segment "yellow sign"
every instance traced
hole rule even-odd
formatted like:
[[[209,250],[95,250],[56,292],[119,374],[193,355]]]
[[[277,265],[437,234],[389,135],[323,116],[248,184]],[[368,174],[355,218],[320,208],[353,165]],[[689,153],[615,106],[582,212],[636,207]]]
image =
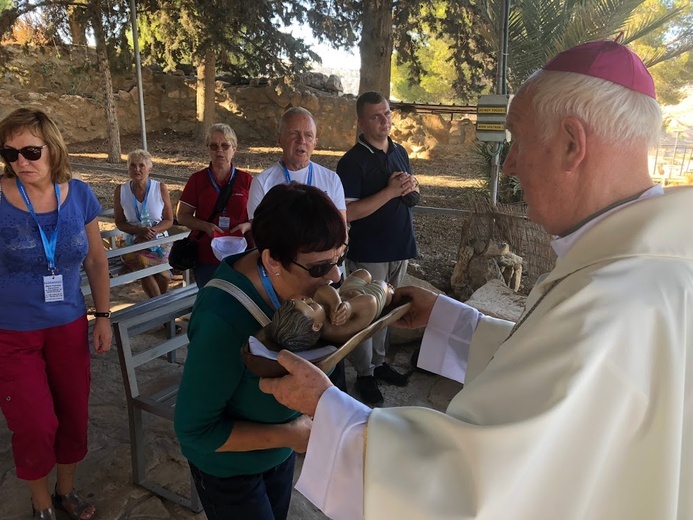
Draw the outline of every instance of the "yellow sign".
[[[507,108],[504,106],[500,106],[494,107],[489,106],[485,107],[478,107],[477,109],[477,113],[480,114],[506,114]]]
[[[479,131],[504,131],[505,129],[505,125],[501,123],[500,124],[482,123],[478,123],[476,129]]]

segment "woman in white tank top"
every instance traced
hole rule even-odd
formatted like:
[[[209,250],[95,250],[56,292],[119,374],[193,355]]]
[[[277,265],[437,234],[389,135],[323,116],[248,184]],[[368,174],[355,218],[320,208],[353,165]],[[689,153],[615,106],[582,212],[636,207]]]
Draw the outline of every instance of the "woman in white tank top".
[[[152,167],[151,155],[143,150],[136,150],[128,154],[128,169],[130,180],[115,188],[114,197],[114,214],[116,227],[126,233],[125,244],[139,243],[168,235],[167,230],[173,225],[173,212],[168,190],[165,184],[149,178]],[[156,265],[167,263],[171,245],[166,244],[123,255],[122,260],[132,271]],[[170,270],[140,279],[143,289],[150,298],[166,293],[171,275]]]

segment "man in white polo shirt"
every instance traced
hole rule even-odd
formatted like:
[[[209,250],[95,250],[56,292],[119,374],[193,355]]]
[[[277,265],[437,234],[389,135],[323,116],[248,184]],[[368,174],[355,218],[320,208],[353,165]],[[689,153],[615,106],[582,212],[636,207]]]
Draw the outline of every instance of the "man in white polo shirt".
[[[334,203],[346,220],[346,206],[342,184],[336,173],[312,161],[311,156],[318,140],[315,120],[312,115],[307,109],[300,107],[292,107],[283,114],[279,127],[278,142],[283,152],[281,159],[255,177],[251,185],[247,207],[248,217],[252,221],[255,210],[268,191],[276,185],[293,181],[313,186],[323,190]]]

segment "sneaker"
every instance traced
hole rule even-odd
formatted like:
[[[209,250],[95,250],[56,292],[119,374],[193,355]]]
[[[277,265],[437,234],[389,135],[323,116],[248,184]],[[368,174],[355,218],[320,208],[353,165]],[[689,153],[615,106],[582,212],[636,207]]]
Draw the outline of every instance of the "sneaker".
[[[372,406],[378,405],[383,403],[383,396],[379,389],[377,382],[374,376],[364,376],[362,377],[357,377],[355,384],[355,388],[359,394],[363,402]]]
[[[380,380],[393,385],[402,387],[408,385],[409,374],[402,374],[393,369],[390,365],[384,363],[374,369],[374,375],[376,379]]]

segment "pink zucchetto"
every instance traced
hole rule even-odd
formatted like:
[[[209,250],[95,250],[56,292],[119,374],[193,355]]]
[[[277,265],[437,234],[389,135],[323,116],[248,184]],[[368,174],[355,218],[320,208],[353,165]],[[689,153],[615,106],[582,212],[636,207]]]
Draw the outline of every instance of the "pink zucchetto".
[[[620,43],[609,41],[597,41],[579,45],[562,52],[542,67],[544,71],[555,71],[572,72],[602,79],[618,84],[635,91],[656,99],[654,83],[652,77],[639,57],[632,51]]]

